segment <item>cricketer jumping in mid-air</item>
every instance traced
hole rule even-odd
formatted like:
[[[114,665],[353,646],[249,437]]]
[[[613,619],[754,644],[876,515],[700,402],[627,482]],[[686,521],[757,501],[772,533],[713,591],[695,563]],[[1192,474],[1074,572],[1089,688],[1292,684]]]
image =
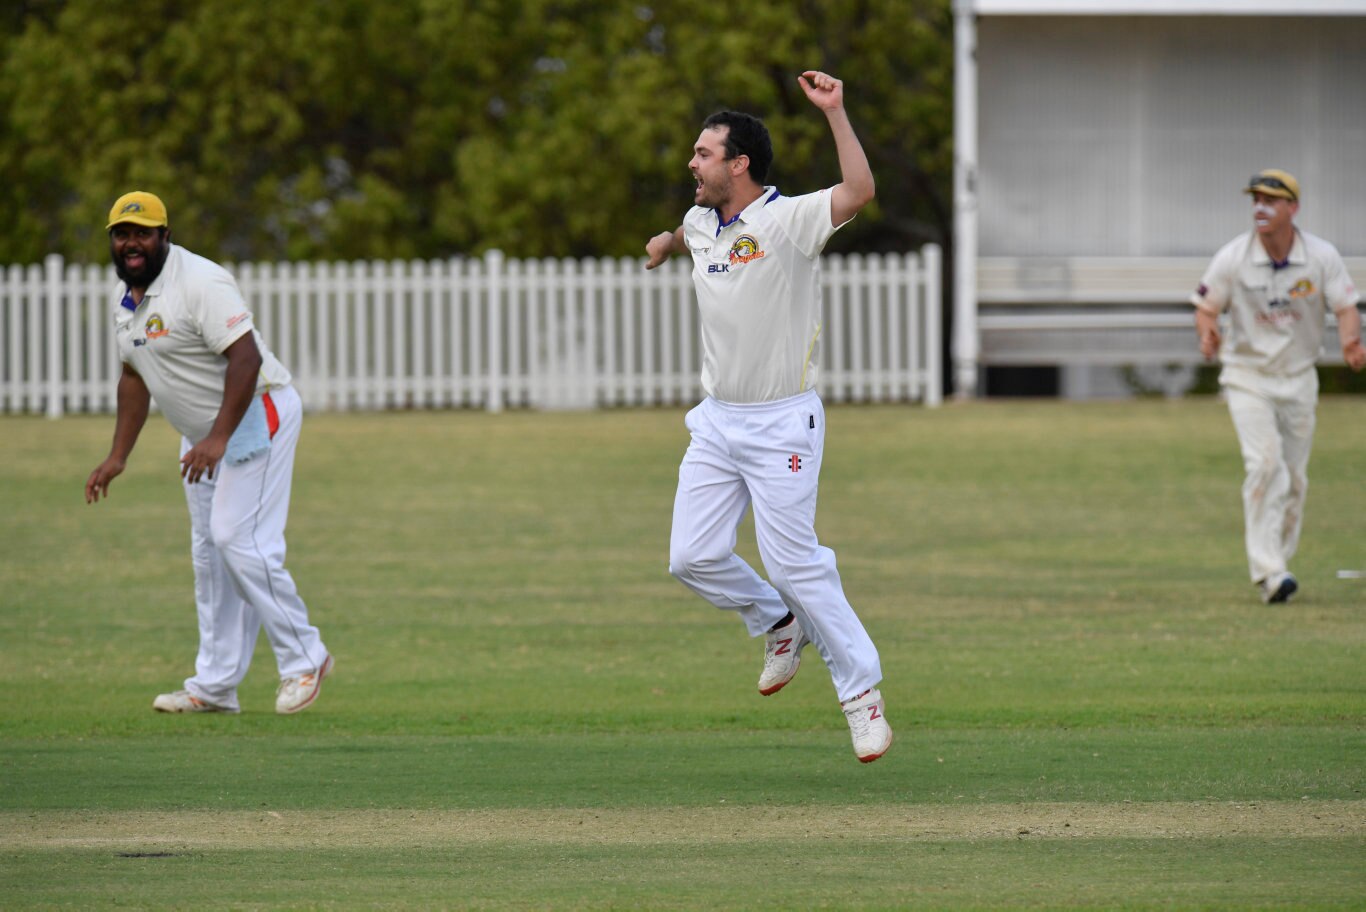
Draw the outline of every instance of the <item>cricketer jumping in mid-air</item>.
[[[718,608],[738,611],[751,636],[766,635],[765,663],[758,684],[761,695],[775,694],[796,675],[803,646],[813,642],[830,671],[860,761],[871,762],[886,753],[893,739],[878,686],[882,676],[876,648],[844,595],[833,551],[820,545],[814,530],[818,482],[824,448],[825,416],[817,391],[821,314],[819,256],[830,237],[874,198],[874,178],[844,107],[842,81],[822,72],[807,71],[797,80],[810,101],[825,114],[834,135],[842,181],[828,190],[790,198],[764,183],[773,157],[769,132],[758,118],[729,110],[706,119],[689,166],[696,181],[695,203],[677,230],[659,234],[647,243],[648,269],[662,265],[673,253],[690,253],[701,321],[704,400],[685,417],[691,440],[680,467],[671,534],[669,571]],[[767,582],[734,552],[737,527],[751,503]]]

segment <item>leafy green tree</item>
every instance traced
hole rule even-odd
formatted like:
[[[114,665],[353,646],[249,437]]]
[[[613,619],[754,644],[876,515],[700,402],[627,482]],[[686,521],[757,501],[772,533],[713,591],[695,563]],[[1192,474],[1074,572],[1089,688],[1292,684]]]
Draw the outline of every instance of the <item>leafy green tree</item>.
[[[418,60],[383,51],[377,39],[400,34],[407,23],[393,5],[356,2],[271,3],[264,0],[189,3],[146,0],[131,18],[126,8],[93,0],[70,0],[50,24],[30,22],[5,62],[5,81],[13,85],[7,117],[27,184],[38,188],[43,230],[25,246],[31,257],[54,247],[77,257],[102,251],[104,215],[115,196],[134,187],[156,190],[167,199],[176,232],[200,250],[232,259],[318,256],[330,239],[331,210],[364,189],[371,190],[381,225],[396,218],[385,170],[407,137]],[[348,252],[381,256],[417,254],[418,240],[395,230],[379,230]]]
[[[150,189],[167,199],[177,239],[205,254],[229,260],[436,257],[500,248],[513,256],[640,255],[647,236],[678,224],[692,198],[687,162],[703,116],[722,107],[748,110],[767,119],[778,151],[773,178],[787,193],[810,191],[838,180],[838,167],[823,116],[808,104],[794,80],[804,68],[822,68],[845,79],[852,118],[872,161],[880,193],[873,207],[835,238],[836,249],[903,250],[948,237],[951,172],[951,23],[947,0],[754,2],[738,17],[732,7],[594,0],[144,0],[135,10],[96,0],[33,0],[6,10],[0,46],[0,165],[9,177],[0,194],[12,216],[2,228],[11,260],[33,261],[54,250],[80,261],[105,258],[104,221],[111,200],[130,188]]]
[[[872,210],[837,238],[836,249],[906,249],[949,237],[951,221],[951,22],[946,2],[857,3],[812,0],[802,4],[757,4],[747,8],[743,28],[728,6],[541,3],[543,15],[560,12],[552,25],[540,29],[541,49],[528,69],[510,82],[521,91],[500,101],[505,112],[492,131],[466,139],[457,155],[458,197],[482,212],[479,245],[546,254],[639,253],[644,237],[678,223],[692,198],[686,165],[703,117],[720,108],[744,109],[764,117],[774,135],[776,158],[773,179],[790,192],[806,192],[837,181],[839,168],[826,123],[801,92],[795,77],[806,68],[824,68],[847,81],[847,102],[879,182],[879,198]]]

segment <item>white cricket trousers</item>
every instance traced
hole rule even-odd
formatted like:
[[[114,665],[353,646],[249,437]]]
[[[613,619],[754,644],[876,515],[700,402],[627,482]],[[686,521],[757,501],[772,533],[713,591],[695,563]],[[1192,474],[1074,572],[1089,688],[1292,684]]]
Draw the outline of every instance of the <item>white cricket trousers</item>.
[[[1311,368],[1293,376],[1274,376],[1247,369],[1229,367],[1223,370],[1220,377],[1240,446],[1246,473],[1242,491],[1245,521],[1245,538],[1250,576],[1254,583],[1288,571],[1288,563],[1296,551],[1301,531],[1308,484],[1307,471],[1313,438],[1318,390],[1317,372]]]
[[[309,624],[307,611],[285,566],[285,534],[295,453],[304,413],[299,395],[291,386],[269,391],[279,417],[279,426],[266,452],[241,465],[218,464],[213,477],[184,485],[191,521],[191,540],[200,640],[195,675],[185,681],[185,688],[196,697],[225,708],[238,709],[237,686],[247,673],[260,629],[264,627],[282,678],[305,674],[320,667],[328,654],[317,629]],[[182,439],[182,457],[193,444]]]
[[[814,527],[825,427],[823,404],[814,390],[798,396],[763,404],[737,405],[706,398],[685,416],[691,440],[680,467],[671,534],[669,572],[716,607],[738,612],[752,637],[764,634],[791,610],[828,666],[839,700],[848,700],[877,685],[882,677],[877,650],[843,593],[833,551],[819,544]],[[752,502],[758,547],[768,578],[768,583],[734,552],[738,526]]]

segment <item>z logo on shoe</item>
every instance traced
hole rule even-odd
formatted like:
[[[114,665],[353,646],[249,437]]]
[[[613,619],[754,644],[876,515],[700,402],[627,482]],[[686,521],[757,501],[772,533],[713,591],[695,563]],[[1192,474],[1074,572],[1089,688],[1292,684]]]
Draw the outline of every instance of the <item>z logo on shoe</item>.
[[[787,655],[790,651],[790,646],[792,642],[792,638],[778,640],[779,647],[774,651],[774,655]]]

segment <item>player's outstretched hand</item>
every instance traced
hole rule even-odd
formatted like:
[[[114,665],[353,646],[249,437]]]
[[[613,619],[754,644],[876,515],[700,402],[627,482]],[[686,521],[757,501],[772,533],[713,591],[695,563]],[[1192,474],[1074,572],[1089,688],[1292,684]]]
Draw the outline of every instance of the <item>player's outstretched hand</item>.
[[[1364,348],[1360,339],[1357,339],[1343,347],[1343,352],[1344,360],[1351,369],[1358,372],[1362,370],[1366,365],[1366,348]]]
[[[87,503],[95,503],[102,497],[107,499],[110,482],[124,471],[125,463],[110,456],[103,461],[89,476],[85,486],[85,498]]]
[[[675,232],[662,232],[649,240],[646,245],[646,250],[649,258],[646,264],[646,270],[658,267],[668,260],[672,252],[675,236]]]
[[[843,92],[842,81],[821,71],[808,70],[798,77],[798,82],[810,101],[824,112],[837,110],[843,107]]]

